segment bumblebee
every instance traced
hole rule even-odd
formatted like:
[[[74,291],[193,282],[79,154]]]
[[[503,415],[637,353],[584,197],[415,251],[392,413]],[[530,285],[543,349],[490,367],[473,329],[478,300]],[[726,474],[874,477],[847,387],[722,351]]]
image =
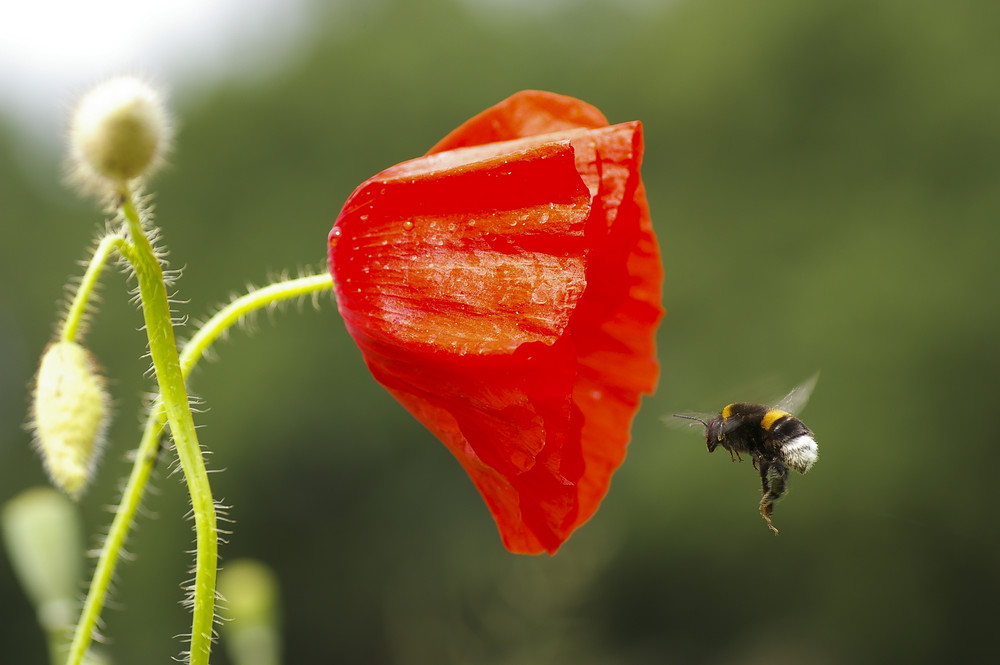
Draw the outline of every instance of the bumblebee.
[[[732,461],[742,461],[742,454],[748,454],[761,479],[763,496],[760,503],[760,512],[768,527],[777,535],[778,530],[772,523],[773,504],[786,493],[790,469],[804,474],[814,465],[818,457],[818,447],[812,432],[795,414],[804,407],[816,383],[818,374],[794,389],[774,406],[744,402],[728,404],[716,415],[672,414],[677,418],[696,421],[704,426],[707,446],[710,453],[720,446],[729,452]]]

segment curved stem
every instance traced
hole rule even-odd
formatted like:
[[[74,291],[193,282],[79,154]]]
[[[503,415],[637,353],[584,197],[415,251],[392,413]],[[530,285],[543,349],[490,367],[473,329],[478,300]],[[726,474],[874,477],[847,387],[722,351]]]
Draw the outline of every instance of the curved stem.
[[[133,265],[138,283],[150,352],[164,409],[187,485],[195,523],[196,541],[195,577],[192,596],[193,613],[189,661],[191,665],[207,665],[211,648],[215,607],[215,594],[218,557],[218,538],[216,510],[202,453],[197,436],[179,360],[168,297],[161,265],[147,237],[130,192],[125,191],[121,207],[134,248]]]
[[[93,293],[102,271],[113,250],[121,252],[123,247],[127,244],[123,237],[116,235],[107,235],[101,239],[95,250],[90,262],[67,312],[65,319],[60,327],[60,337],[62,341],[75,341],[85,316],[86,308],[90,298]]]
[[[77,655],[76,660],[69,659],[70,665],[78,665],[81,661],[97,622],[121,551],[158,455],[160,436],[167,419],[166,411],[161,398],[156,398],[146,423],[133,468],[103,547],[100,552],[80,621],[77,625],[71,653]],[[182,376],[186,379],[209,346],[244,316],[252,312],[279,302],[325,291],[332,287],[332,278],[326,273],[273,284],[251,292],[232,301],[208,320],[185,346],[179,357]]]
[[[221,335],[246,315],[256,310],[276,304],[281,301],[298,298],[331,289],[333,284],[330,273],[323,273],[275,283],[249,292],[223,307],[204,324],[185,346],[180,356],[181,368],[186,378],[206,349]]]
[[[140,504],[147,483],[158,456],[160,438],[166,419],[162,403],[157,399],[152,415],[148,418],[131,472],[107,535],[102,545],[80,617],[76,625],[67,660],[67,665],[80,665],[93,637],[117,564],[131,525]]]

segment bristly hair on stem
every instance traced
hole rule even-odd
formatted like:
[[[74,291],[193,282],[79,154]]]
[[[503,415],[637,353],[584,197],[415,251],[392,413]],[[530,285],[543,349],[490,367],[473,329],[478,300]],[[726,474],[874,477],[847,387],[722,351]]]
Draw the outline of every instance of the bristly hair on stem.
[[[142,495],[155,465],[162,458],[164,447],[172,447],[162,396],[155,394],[144,399],[149,414],[121,505],[115,514],[105,545],[101,550],[85,604],[84,612],[74,637],[74,652],[81,658],[92,635],[97,631],[108,585],[113,576],[121,547],[139,509]],[[183,347],[179,357],[183,379],[187,378],[200,358],[206,354],[215,340],[226,335],[231,327],[240,323],[260,309],[272,310],[290,299],[302,304],[308,296],[318,308],[320,293],[333,294],[332,280],[328,272],[301,272],[299,278],[268,285],[232,299],[197,327],[197,332]],[[216,504],[217,522],[228,523],[225,507]],[[182,467],[179,455],[170,455],[171,467]],[[198,400],[188,395],[188,407],[197,407]],[[219,616],[216,608],[211,621],[213,626],[218,623]],[[228,533],[216,525],[216,537]],[[198,641],[205,647],[204,634]],[[184,657],[190,657],[190,652],[185,652]]]
[[[233,326],[238,327],[245,333],[251,335],[256,331],[259,314],[264,309],[268,314],[282,310],[292,303],[301,309],[308,299],[316,310],[320,308],[320,296],[327,295],[332,298],[332,288],[326,288],[331,282],[327,272],[310,268],[299,268],[296,278],[290,278],[288,271],[272,276],[268,285],[261,287],[248,283],[244,294],[231,294],[228,302],[215,308],[209,316],[192,319],[190,327],[197,331],[195,335],[183,341],[182,362],[193,352],[210,360],[216,360],[216,353],[212,347],[217,339],[228,339]]]

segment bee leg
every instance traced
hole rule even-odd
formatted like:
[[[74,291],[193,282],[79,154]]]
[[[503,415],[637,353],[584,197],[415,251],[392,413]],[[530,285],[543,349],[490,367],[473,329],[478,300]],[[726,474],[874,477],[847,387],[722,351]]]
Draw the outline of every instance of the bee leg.
[[[742,462],[742,458],[738,451],[734,451],[731,449],[727,448],[728,453],[729,452],[732,462],[738,461]]]
[[[760,506],[760,511],[763,518],[766,522],[769,529],[777,535],[779,531],[773,524],[771,520],[771,516],[773,509],[773,504],[765,504],[765,500],[762,500]]]
[[[787,467],[776,461],[770,461],[761,458],[758,467],[762,481],[762,490],[763,496],[760,503],[760,513],[770,529],[777,535],[778,531],[770,519],[773,512],[773,504],[785,494],[789,471]]]

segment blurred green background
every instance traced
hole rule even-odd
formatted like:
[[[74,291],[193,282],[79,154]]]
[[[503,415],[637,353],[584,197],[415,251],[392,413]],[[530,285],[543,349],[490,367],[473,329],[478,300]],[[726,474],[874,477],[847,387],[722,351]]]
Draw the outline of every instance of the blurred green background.
[[[644,173],[664,260],[666,317],[659,335],[662,383],[637,416],[628,457],[598,514],[552,558],[513,556],[504,550],[484,505],[454,459],[371,379],[331,300],[258,318],[253,335],[234,334],[190,383],[208,409],[197,418],[216,473],[212,482],[235,522],[222,556],[259,558],[274,567],[282,588],[287,662],[428,664],[785,663],[981,662],[992,658],[1000,586],[996,433],[986,416],[997,409],[1000,260],[1000,3],[970,0],[719,0],[528,3],[386,0],[315,5],[311,35],[287,63],[265,75],[173,90],[179,133],[170,166],[155,179],[156,211],[174,267],[184,266],[179,312],[195,317],[273,273],[324,264],[326,233],[354,186],[387,166],[422,153],[459,122],[520,88],[543,88],[584,98],[617,122],[641,118],[648,139]],[[0,501],[46,480],[25,432],[26,388],[52,330],[62,291],[104,217],[94,206],[60,185],[60,155],[25,142],[12,121],[0,120],[0,416]],[[136,560],[121,565],[105,628],[115,663],[167,662],[190,624],[178,585],[187,578],[193,539],[181,478],[163,463],[128,548]],[[775,510],[776,538],[758,516],[759,480],[750,465],[707,454],[700,438],[663,426],[664,414],[778,396],[819,369],[822,377],[803,418],[816,432],[822,459]],[[97,481],[80,506],[93,545],[107,523],[139,431],[140,395],[149,389],[139,315],[128,303],[121,275],[112,271],[103,280],[103,304],[87,340],[110,378],[117,414]],[[0,640],[3,663],[43,663],[46,649],[28,602],[0,551]]]

